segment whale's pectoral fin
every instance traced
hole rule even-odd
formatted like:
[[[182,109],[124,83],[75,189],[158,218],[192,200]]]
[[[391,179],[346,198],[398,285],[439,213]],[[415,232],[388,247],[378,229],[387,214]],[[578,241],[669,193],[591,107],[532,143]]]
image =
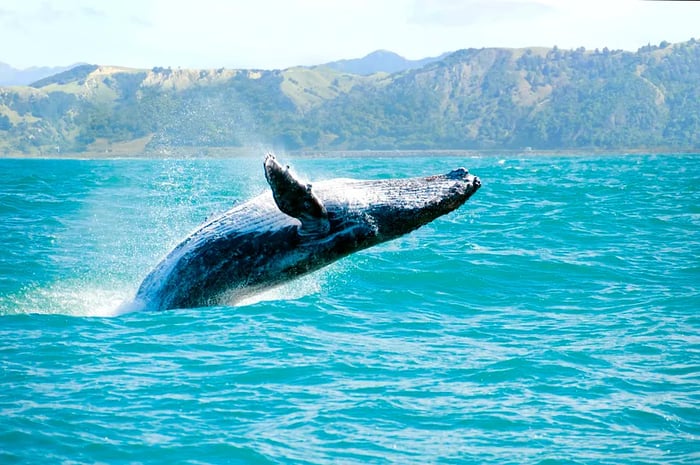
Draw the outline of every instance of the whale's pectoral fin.
[[[314,194],[311,184],[305,184],[295,177],[289,168],[281,165],[272,154],[268,154],[264,162],[265,176],[272,190],[273,197],[280,211],[301,221],[302,225],[299,234],[317,236],[326,234],[330,230],[330,225],[327,211],[320,199]]]

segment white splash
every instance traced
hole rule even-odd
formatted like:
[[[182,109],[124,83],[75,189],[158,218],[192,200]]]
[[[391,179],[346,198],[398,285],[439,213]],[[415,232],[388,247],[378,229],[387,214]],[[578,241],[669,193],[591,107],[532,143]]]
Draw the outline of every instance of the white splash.
[[[117,290],[113,289],[88,287],[79,282],[59,282],[46,287],[28,289],[13,296],[6,297],[13,314],[51,314],[92,317],[108,317],[117,316],[135,310],[129,307],[127,303],[131,301],[131,292],[126,290]]]

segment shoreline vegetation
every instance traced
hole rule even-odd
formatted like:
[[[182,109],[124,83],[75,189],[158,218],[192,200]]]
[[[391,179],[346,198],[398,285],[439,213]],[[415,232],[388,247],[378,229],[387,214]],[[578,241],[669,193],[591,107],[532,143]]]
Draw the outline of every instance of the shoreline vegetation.
[[[62,158],[239,156],[256,147],[309,156],[324,153],[346,154],[381,153],[511,153],[538,154],[557,153],[696,152],[700,150],[700,43],[693,39],[677,44],[663,43],[641,47],[638,51],[541,48],[506,49],[502,48],[465,49],[440,57],[422,66],[393,72],[377,71],[370,74],[354,74],[328,66],[296,67],[283,70],[179,69],[156,67],[149,70],[85,64],[25,86],[0,87],[0,156]]]
[[[96,160],[133,159],[187,159],[210,158],[215,159],[262,158],[266,152],[272,152],[295,158],[356,158],[375,157],[380,158],[403,157],[455,157],[470,158],[503,157],[604,156],[646,155],[655,156],[674,156],[679,155],[700,156],[700,150],[671,150],[629,149],[614,150],[604,149],[520,150],[513,149],[461,150],[456,149],[416,150],[337,150],[315,151],[284,151],[278,152],[263,148],[252,147],[248,148],[234,147],[204,147],[202,148],[179,148],[166,152],[86,152],[64,153],[50,155],[44,154],[26,154],[20,153],[0,155],[0,159]]]

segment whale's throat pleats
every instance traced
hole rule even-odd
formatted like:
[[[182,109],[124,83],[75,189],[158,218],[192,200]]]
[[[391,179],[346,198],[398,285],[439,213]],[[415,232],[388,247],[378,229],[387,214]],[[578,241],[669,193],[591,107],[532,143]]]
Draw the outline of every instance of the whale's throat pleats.
[[[268,154],[264,163],[266,178],[271,188],[274,200],[280,211],[292,217],[299,219],[302,224],[298,234],[305,236],[321,236],[328,233],[330,229],[330,224],[327,210],[320,199],[313,192],[312,185],[301,182],[290,170],[288,166],[284,167],[278,163],[273,155]]]

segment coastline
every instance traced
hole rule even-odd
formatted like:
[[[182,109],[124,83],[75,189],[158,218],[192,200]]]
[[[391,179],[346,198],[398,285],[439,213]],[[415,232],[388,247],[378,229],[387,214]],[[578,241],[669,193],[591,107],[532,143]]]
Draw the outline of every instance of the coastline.
[[[403,157],[424,157],[429,156],[474,158],[507,156],[514,157],[591,156],[659,155],[700,155],[700,149],[689,149],[679,150],[656,148],[584,149],[548,149],[544,150],[532,149],[525,150],[513,149],[422,149],[390,150],[273,150],[263,147],[179,147],[166,151],[153,152],[135,151],[92,151],[49,154],[43,153],[13,153],[0,155],[0,159],[94,160],[133,159],[175,159],[208,158],[217,159],[258,157],[262,153],[270,151],[298,158],[357,158],[376,157],[380,158]]]

